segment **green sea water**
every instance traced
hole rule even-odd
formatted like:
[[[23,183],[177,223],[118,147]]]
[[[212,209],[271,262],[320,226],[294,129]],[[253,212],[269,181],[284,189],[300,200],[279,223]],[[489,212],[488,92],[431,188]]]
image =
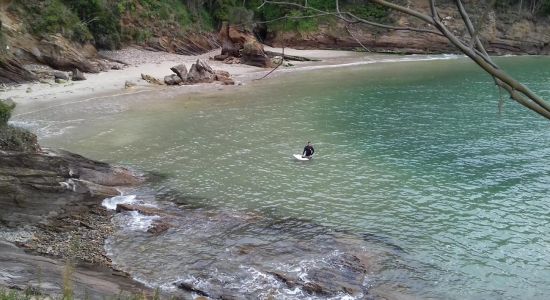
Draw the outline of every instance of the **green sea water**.
[[[147,93],[119,99],[103,99],[42,110],[15,118],[37,131],[44,145],[63,148],[93,158],[162,174],[166,179],[150,187],[158,192],[175,189],[197,205],[247,212],[257,212],[274,218],[293,217],[304,219],[333,229],[374,236],[402,249],[395,260],[387,261],[370,276],[375,284],[401,290],[401,294],[423,299],[546,299],[550,291],[550,122],[520,106],[502,94],[503,104],[499,113],[499,92],[489,77],[467,59],[383,63],[282,74],[266,81],[253,82],[241,87],[201,95],[193,94],[171,97]],[[504,68],[546,99],[550,99],[550,59],[545,57],[510,57],[497,60]],[[300,152],[307,141],[311,141],[316,149],[315,159],[305,163],[292,160],[291,155]]]

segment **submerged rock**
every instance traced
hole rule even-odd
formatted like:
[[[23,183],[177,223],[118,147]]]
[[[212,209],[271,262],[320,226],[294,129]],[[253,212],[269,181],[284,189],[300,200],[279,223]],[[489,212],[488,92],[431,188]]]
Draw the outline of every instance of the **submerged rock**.
[[[165,232],[172,227],[173,227],[173,225],[161,219],[161,220],[154,220],[151,226],[147,231],[149,233],[151,233],[155,235],[158,235]]]
[[[137,205],[121,203],[116,205],[116,212],[119,213],[127,211],[136,211],[144,215],[151,216],[156,216],[154,215],[162,216],[167,214],[163,211],[157,208],[146,206]]]

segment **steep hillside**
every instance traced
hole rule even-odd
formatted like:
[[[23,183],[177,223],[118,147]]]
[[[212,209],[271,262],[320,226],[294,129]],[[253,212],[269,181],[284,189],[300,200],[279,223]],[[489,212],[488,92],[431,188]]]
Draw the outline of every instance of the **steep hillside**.
[[[209,1],[199,0],[35,0],[17,1],[0,0],[0,82],[21,82],[35,79],[34,74],[24,69],[23,65],[44,64],[60,70],[78,69],[85,72],[99,72],[114,66],[97,55],[97,49],[117,49],[126,45],[140,45],[147,49],[183,54],[197,54],[219,47],[217,32],[224,21],[253,30],[259,40],[269,45],[302,48],[347,49],[360,49],[359,40],[369,51],[403,53],[440,53],[457,52],[444,38],[429,34],[403,31],[392,31],[360,24],[346,24],[333,17],[310,18],[311,12],[298,7],[267,4],[263,6],[261,0],[238,1],[234,0]],[[486,1],[471,0],[464,1],[475,24],[480,24],[480,34],[491,52],[497,54],[548,54],[550,50],[550,0],[509,0],[497,1],[496,7],[486,8]],[[421,22],[409,16],[394,12],[365,0],[340,0],[340,7],[365,19],[391,25],[427,28]],[[466,35],[459,15],[452,0],[442,0],[437,3],[445,23],[459,36]],[[396,0],[400,4],[423,11],[428,12],[428,2],[423,0]],[[335,10],[335,0],[308,0],[308,5],[325,10]]]

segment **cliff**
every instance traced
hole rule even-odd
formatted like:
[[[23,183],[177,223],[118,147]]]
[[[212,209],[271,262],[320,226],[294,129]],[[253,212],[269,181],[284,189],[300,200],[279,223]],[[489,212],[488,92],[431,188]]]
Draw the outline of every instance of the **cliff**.
[[[271,31],[267,28],[266,43],[278,47],[341,49],[355,50],[361,47],[357,40],[372,52],[386,52],[416,54],[441,53],[454,53],[459,52],[445,38],[428,33],[388,30],[361,24],[346,25],[343,21],[332,20],[319,23],[313,30]],[[478,1],[465,1],[465,5],[474,24],[481,23],[479,34],[489,53],[497,55],[512,54],[550,54],[550,16],[542,14],[533,14],[525,10],[520,10],[515,6],[491,8],[483,8]],[[467,36],[461,17],[453,2],[449,1],[438,1],[439,14],[453,33],[459,37]],[[388,11],[379,21],[396,26],[429,29],[433,29],[413,17],[392,11]],[[429,1],[413,0],[408,0],[406,6],[413,8],[429,15]],[[487,12],[483,22],[478,22],[482,19],[485,9]]]

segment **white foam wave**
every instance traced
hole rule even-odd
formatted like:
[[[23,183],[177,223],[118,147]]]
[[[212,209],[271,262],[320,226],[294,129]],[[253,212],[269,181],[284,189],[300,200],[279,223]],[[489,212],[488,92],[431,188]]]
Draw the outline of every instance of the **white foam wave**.
[[[450,54],[444,54],[442,55],[433,55],[429,56],[421,55],[412,55],[403,57],[393,58],[388,58],[373,60],[368,60],[356,62],[336,64],[332,65],[328,65],[310,66],[300,67],[299,70],[312,70],[332,68],[336,68],[358,66],[372,64],[385,63],[404,62],[425,61],[444,60],[448,60],[462,58],[467,56],[462,55]],[[294,70],[282,70],[286,72],[290,72]]]
[[[104,199],[102,202],[102,206],[110,210],[115,210],[117,205],[120,204],[131,204],[136,202],[136,195],[125,195],[127,196],[120,195],[122,196],[117,196],[109,198]]]
[[[160,219],[160,217],[158,216],[148,216],[138,213],[140,212],[134,211],[130,211],[128,214],[129,217],[126,224],[125,228],[129,230],[146,232],[151,226],[154,220]]]

